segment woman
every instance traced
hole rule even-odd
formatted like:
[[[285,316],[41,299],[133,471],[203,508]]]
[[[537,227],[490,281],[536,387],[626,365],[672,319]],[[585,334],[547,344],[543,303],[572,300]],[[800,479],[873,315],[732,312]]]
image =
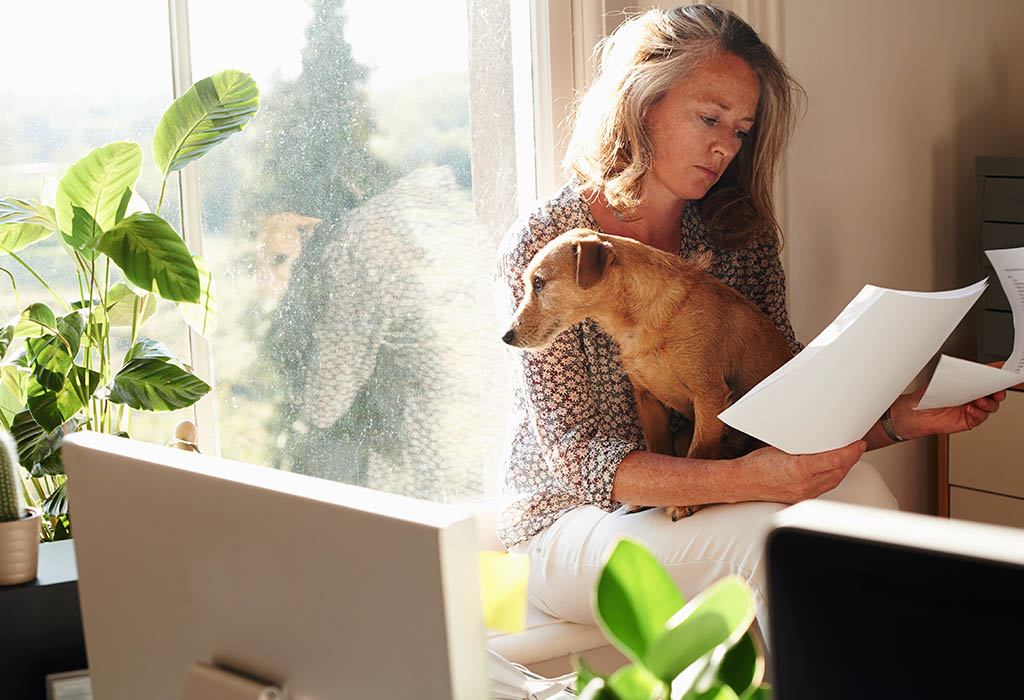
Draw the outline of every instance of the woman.
[[[793,456],[769,446],[732,460],[701,461],[646,452],[630,385],[622,370],[615,343],[590,319],[561,334],[547,349],[537,352],[510,351],[515,412],[506,457],[507,505],[498,521],[498,534],[507,547],[531,557],[530,600],[549,614],[586,624],[593,621],[589,599],[607,547],[623,533],[647,543],[688,598],[730,572],[744,576],[754,588],[762,631],[766,633],[762,539],[772,514],[788,504],[821,496],[892,509],[897,503],[876,470],[859,459],[864,451],[914,437],[972,429],[998,408],[1005,392],[957,408],[920,412],[912,411],[924,390],[901,396],[861,441],[827,453]],[[779,233],[772,200],[772,185],[779,158],[791,132],[799,88],[770,49],[737,16],[710,6],[689,6],[670,11],[652,10],[621,25],[604,44],[599,77],[580,105],[567,160],[575,174],[571,182],[505,235],[498,263],[509,318],[523,295],[521,273],[533,255],[553,237],[582,226],[629,238],[683,256],[711,252],[711,273],[748,297],[775,323],[794,351],[799,351],[785,308],[785,283],[779,257]],[[689,505],[690,516],[674,523],[659,509],[627,514],[621,504],[649,506]]]

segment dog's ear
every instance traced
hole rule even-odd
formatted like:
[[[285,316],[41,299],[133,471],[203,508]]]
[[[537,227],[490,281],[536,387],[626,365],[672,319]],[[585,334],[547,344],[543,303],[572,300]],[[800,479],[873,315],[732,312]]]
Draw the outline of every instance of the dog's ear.
[[[594,236],[581,239],[576,242],[577,272],[577,284],[584,289],[588,289],[600,281],[608,266],[614,258],[613,245]]]

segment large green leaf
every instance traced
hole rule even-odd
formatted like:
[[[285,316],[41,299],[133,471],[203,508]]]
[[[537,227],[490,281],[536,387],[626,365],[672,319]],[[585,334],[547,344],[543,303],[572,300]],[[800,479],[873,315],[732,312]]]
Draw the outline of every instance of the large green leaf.
[[[27,401],[27,388],[31,372],[27,369],[14,364],[3,364],[0,368],[0,414],[5,425],[10,425],[18,412],[25,408]]]
[[[140,327],[157,311],[157,296],[150,294],[137,294],[128,287],[122,283],[116,283],[109,291],[106,297],[106,303],[107,321],[113,326],[131,327],[138,307],[139,318],[138,323]]]
[[[582,690],[578,694],[579,700],[626,700],[618,697],[612,689],[607,686],[604,679],[600,677],[595,677],[590,680]]]
[[[20,464],[32,473],[63,473],[63,465],[60,459],[59,452],[66,429],[68,433],[76,431],[79,421],[72,419],[62,427],[48,431],[38,424],[27,408],[16,415],[10,430],[17,444]]]
[[[56,318],[51,309],[43,303],[33,303],[24,309],[18,319],[14,324],[14,337],[39,337],[53,334],[56,329]]]
[[[621,668],[611,675],[606,681],[606,685],[622,700],[656,700],[665,696],[667,688],[661,681],[640,665],[631,664]]]
[[[755,604],[749,584],[738,576],[729,576],[720,580],[702,592],[667,622],[664,633],[650,647],[644,661],[650,671],[659,678],[668,683],[693,663],[720,645],[732,646],[745,634],[754,618]]]
[[[177,305],[180,313],[188,325],[201,335],[207,338],[216,328],[217,321],[216,302],[216,289],[212,274],[203,259],[197,255],[192,257],[199,273],[201,292],[198,303],[178,302]]]
[[[8,325],[0,329],[0,359],[3,359],[14,337],[14,325]]]
[[[172,301],[199,302],[201,292],[199,272],[190,252],[184,242],[169,224],[157,215],[137,212],[125,219],[102,235],[96,243],[96,248],[110,257],[121,269],[126,277],[137,286]]]
[[[66,484],[66,479],[47,497],[42,506],[43,512],[50,517],[66,516],[68,513],[68,502]]]
[[[93,241],[116,224],[123,215],[141,170],[142,154],[141,148],[133,142],[116,142],[93,150],[68,168],[58,187],[56,206],[57,221],[64,240],[69,246],[90,260],[95,258],[96,252],[91,246]]]
[[[699,694],[693,696],[693,700],[740,700],[735,692],[727,685],[717,685]]]
[[[210,390],[210,386],[178,362],[161,343],[148,339],[143,339],[130,350],[124,366],[115,376],[110,387],[110,402],[126,404],[135,409],[154,411],[169,411],[191,406]]]
[[[763,680],[765,668],[764,659],[752,634],[749,630],[725,655],[717,671],[717,677],[720,682],[730,686],[740,698],[744,698],[753,693]]]
[[[237,132],[242,130],[259,108],[259,90],[251,76],[236,70],[226,70],[198,81],[174,102],[162,117],[154,134],[153,147],[154,162],[164,178],[171,172],[179,170]]]
[[[95,392],[100,382],[99,372],[87,369],[79,365],[73,365],[70,369],[63,385],[55,390],[42,385],[33,377],[29,382],[28,391],[28,406],[33,418],[46,430],[51,431],[56,429],[78,413],[85,405],[83,398],[87,401]]]
[[[625,653],[638,661],[643,660],[654,642],[663,634],[666,622],[683,607],[684,600],[676,585],[649,551],[637,543],[624,539],[616,544],[598,580],[596,594],[596,616],[606,635]]]
[[[574,686],[577,696],[580,692],[594,678],[604,678],[597,671],[589,666],[585,661],[582,656],[575,656],[572,660],[573,666],[576,673],[576,677]]]
[[[55,391],[63,387],[66,376],[78,351],[85,326],[85,319],[82,311],[73,311],[65,316],[56,319],[56,326],[59,336],[51,334],[37,338],[28,338],[25,342],[34,376],[44,388]]]
[[[58,228],[54,209],[32,200],[25,200],[14,198],[0,199],[0,249],[7,252],[14,252],[49,236]]]

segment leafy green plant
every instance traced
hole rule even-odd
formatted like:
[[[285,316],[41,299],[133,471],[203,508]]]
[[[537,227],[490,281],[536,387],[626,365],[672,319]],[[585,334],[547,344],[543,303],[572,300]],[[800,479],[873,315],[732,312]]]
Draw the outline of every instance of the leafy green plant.
[[[577,660],[579,697],[596,700],[763,700],[771,697],[769,687],[762,684],[765,669],[763,655],[750,629],[756,611],[750,585],[736,575],[718,581],[687,604],[674,582],[647,549],[633,541],[621,540],[614,548],[598,580],[595,605],[596,618],[608,639],[634,662],[606,677],[596,673],[581,660]]]
[[[69,167],[60,181],[53,204],[10,197],[0,200],[0,255],[24,267],[58,303],[57,311],[39,300],[21,308],[14,276],[5,266],[20,312],[0,329],[0,421],[16,439],[21,464],[29,471],[28,494],[44,511],[43,539],[61,539],[71,535],[60,448],[64,433],[84,429],[128,435],[132,410],[167,411],[190,407],[211,389],[158,340],[141,336],[143,326],[155,313],[158,299],[174,302],[187,324],[204,336],[213,330],[216,316],[214,280],[205,262],[191,252],[180,234],[159,215],[170,176],[246,126],[259,107],[259,90],[250,75],[229,69],[198,81],[166,110],[153,135],[153,161],[163,181],[154,214],[135,192],[143,163],[142,149],[134,142],[116,142],[94,149]],[[17,251],[56,234],[77,279],[78,298],[68,303]]]

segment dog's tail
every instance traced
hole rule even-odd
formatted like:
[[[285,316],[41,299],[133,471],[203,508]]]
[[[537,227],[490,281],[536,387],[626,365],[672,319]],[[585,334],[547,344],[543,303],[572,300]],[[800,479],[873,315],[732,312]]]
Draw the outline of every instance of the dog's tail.
[[[700,253],[692,253],[687,257],[687,261],[706,272],[710,271],[711,266],[714,259],[714,255],[710,250],[706,250]]]

